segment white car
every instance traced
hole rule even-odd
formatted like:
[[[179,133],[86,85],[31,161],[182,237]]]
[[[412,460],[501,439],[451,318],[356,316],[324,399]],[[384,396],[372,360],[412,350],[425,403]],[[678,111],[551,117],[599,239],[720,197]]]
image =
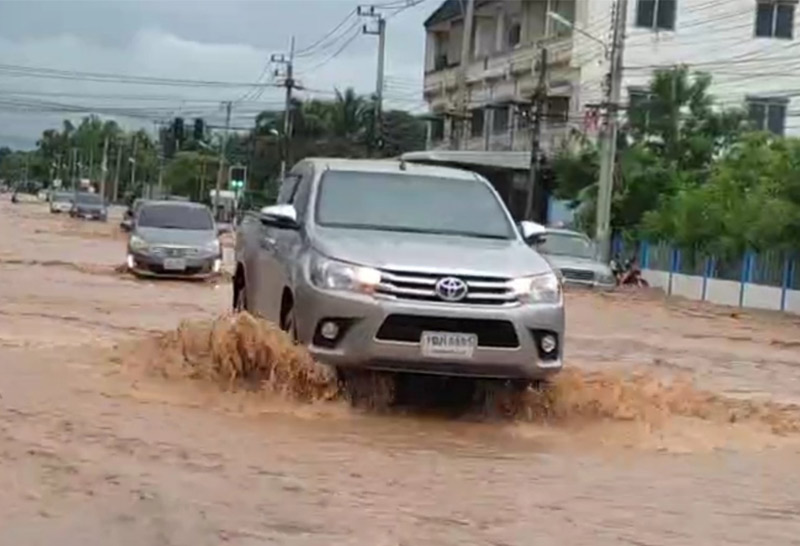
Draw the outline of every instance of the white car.
[[[51,194],[50,207],[50,213],[69,213],[72,207],[74,196],[73,192],[55,192]]]

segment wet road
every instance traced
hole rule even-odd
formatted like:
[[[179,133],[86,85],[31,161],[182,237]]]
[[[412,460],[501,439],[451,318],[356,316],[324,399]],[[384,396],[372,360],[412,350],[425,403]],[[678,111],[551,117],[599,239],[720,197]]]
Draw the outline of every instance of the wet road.
[[[800,319],[665,300],[650,294],[595,295],[577,292],[568,297],[568,372],[557,382],[551,414],[521,411],[511,418],[489,417],[478,412],[459,419],[409,412],[380,415],[352,409],[342,401],[301,402],[267,392],[225,392],[215,383],[144,372],[128,362],[147,361],[151,367],[173,357],[154,353],[153,334],[173,330],[185,319],[210,320],[227,310],[229,284],[136,281],[114,270],[124,259],[124,240],[114,223],[92,224],[49,215],[45,204],[12,204],[0,202],[0,544],[329,545],[405,545],[800,544],[800,420],[790,405],[800,401]]]

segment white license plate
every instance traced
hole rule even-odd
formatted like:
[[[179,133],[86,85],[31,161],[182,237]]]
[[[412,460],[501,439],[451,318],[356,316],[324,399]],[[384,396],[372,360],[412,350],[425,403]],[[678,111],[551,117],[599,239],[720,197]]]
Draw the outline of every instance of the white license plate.
[[[186,269],[186,260],[182,258],[165,258],[163,264],[164,269],[170,271],[182,271]]]
[[[92,213],[85,213],[82,215],[84,219],[92,219],[93,216]]]
[[[472,358],[475,349],[478,344],[478,336],[474,334],[446,332],[440,332],[426,331],[422,333],[420,342],[422,355],[426,357],[441,358],[455,358],[468,359]]]

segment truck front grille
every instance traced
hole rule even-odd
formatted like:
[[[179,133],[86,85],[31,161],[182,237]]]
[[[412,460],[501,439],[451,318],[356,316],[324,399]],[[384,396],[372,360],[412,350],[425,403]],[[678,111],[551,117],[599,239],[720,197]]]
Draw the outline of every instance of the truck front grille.
[[[449,318],[399,314],[392,314],[386,318],[376,334],[376,339],[386,341],[419,343],[423,332],[427,331],[465,333],[478,335],[478,346],[482,347],[503,348],[519,348],[519,341],[514,327],[511,322],[499,320]]]
[[[377,293],[387,297],[399,299],[445,303],[443,299],[436,293],[435,286],[439,280],[446,277],[455,277],[465,282],[467,286],[466,298],[454,304],[490,305],[494,306],[515,305],[518,301],[509,284],[509,279],[505,278],[423,272],[413,272],[393,270],[381,270],[381,283],[377,289]]]

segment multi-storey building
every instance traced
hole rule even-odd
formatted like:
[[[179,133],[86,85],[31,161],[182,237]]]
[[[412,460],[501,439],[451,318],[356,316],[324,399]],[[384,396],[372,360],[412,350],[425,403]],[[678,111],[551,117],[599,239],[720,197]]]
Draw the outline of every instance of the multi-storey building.
[[[603,103],[608,70],[607,48],[611,41],[614,12],[619,0],[474,0],[474,15],[467,59],[461,59],[468,0],[445,0],[427,19],[424,95],[431,113],[428,149],[505,150],[530,150],[531,101],[536,89],[542,48],[548,51],[545,110],[541,144],[547,154],[573,129],[594,136],[599,126],[596,106]],[[797,0],[629,0],[626,22],[622,102],[634,106],[647,95],[647,86],[654,69],[683,63],[713,76],[711,91],[721,105],[747,107],[756,126],[780,134],[800,134],[800,123],[795,123],[792,105],[800,95],[800,43],[796,40],[795,19]],[[463,88],[459,78],[463,60],[467,63]]]

